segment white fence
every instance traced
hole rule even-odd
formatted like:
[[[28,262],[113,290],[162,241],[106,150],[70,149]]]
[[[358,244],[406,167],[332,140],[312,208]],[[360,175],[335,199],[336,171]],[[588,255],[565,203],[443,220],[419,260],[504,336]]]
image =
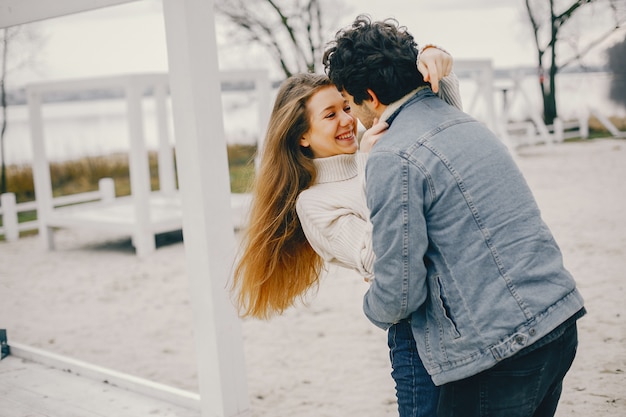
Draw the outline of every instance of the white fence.
[[[18,218],[19,213],[28,212],[37,210],[37,201],[31,201],[17,204],[14,192],[0,195],[0,215],[2,218],[2,226],[0,226],[0,235],[4,235],[5,241],[14,241],[18,239],[20,232],[38,229],[40,223],[36,220],[28,221],[19,223]],[[67,195],[53,198],[53,206],[58,207],[93,201],[100,201],[104,202],[113,201],[115,198],[114,180],[110,178],[103,178],[99,180],[99,189],[96,191]]]

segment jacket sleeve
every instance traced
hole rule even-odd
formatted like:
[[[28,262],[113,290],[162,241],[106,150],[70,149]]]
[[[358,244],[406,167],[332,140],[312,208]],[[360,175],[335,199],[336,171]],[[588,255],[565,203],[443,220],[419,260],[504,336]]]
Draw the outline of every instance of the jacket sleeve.
[[[298,199],[296,207],[297,213],[307,240],[315,251],[327,262],[336,264],[354,270],[367,279],[373,278],[374,253],[372,249],[372,226],[368,219],[364,218],[349,207],[343,207],[313,193],[302,192]]]
[[[451,72],[448,76],[444,77],[440,80],[439,87],[439,91],[437,95],[440,99],[462,111],[463,109],[459,86],[459,81],[455,73]]]
[[[409,176],[410,171],[417,169],[404,158],[394,153],[381,151],[370,154],[367,169],[367,199],[371,212],[371,221],[373,225],[373,246],[376,257],[374,264],[375,277],[364,297],[363,311],[370,321],[379,327],[385,329],[409,316],[422,305],[426,297],[426,270],[423,259],[428,246],[424,213],[424,198],[423,187],[427,187],[427,181],[416,179],[424,176]]]

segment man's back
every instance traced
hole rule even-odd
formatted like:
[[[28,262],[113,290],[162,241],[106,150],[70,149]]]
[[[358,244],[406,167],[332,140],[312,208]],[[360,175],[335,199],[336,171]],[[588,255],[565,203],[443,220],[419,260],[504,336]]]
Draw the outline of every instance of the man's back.
[[[374,323],[384,328],[410,315],[416,339],[426,367],[437,385],[464,378],[490,367],[540,339],[582,308],[583,302],[569,273],[564,269],[559,248],[541,217],[531,192],[504,145],[482,124],[436,99],[429,90],[422,90],[391,118],[389,131],[372,150],[367,167],[367,195],[374,230],[375,280],[365,298],[365,312]]]

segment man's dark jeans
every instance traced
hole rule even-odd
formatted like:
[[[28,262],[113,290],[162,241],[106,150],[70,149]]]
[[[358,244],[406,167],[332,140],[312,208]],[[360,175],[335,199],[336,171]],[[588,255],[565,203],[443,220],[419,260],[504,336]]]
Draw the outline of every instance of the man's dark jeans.
[[[578,342],[576,320],[568,321],[532,345],[524,349],[512,357],[504,360],[492,368],[466,379],[445,384],[441,387],[438,408],[438,417],[552,417],[555,413],[562,389],[563,378],[570,368],[575,356]]]
[[[411,327],[410,319],[405,319],[391,326],[388,332],[388,344],[390,351],[390,358],[392,366],[392,376],[396,383],[396,393],[398,404],[399,417],[432,417],[436,416],[439,389],[435,386],[425,368],[418,354],[417,348]]]

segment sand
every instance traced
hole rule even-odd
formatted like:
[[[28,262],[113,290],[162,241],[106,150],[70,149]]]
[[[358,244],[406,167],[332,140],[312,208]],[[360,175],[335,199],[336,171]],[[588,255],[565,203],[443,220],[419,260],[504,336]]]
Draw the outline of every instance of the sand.
[[[0,328],[7,329],[10,341],[18,342],[188,390],[196,390],[197,378],[192,324],[185,269],[184,248],[178,233],[161,238],[158,250],[143,260],[135,257],[129,239],[122,236],[75,230],[57,232],[57,251],[45,251],[37,237],[26,237],[12,243],[0,242]],[[624,282],[626,278],[626,140],[598,139],[592,141],[520,148],[517,160],[536,196],[545,219],[563,249],[566,265],[575,276],[589,312],[579,323],[580,350],[566,381],[557,416],[626,416],[626,296]],[[361,298],[368,285],[354,273],[332,267],[308,306],[299,306],[270,321],[244,320],[242,326],[251,411],[253,417],[397,416],[385,333],[369,323],[361,312]]]

